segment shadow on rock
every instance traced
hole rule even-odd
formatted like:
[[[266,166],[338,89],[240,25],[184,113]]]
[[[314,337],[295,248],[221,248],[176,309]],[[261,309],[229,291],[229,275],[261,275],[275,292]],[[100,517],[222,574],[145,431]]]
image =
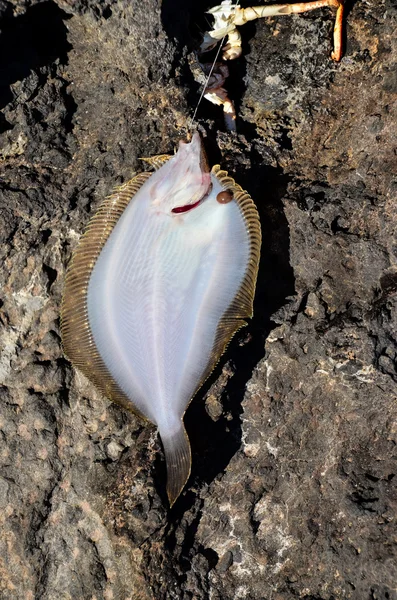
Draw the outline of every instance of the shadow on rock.
[[[13,97],[10,85],[27,77],[32,69],[37,69],[50,64],[58,58],[65,64],[67,57],[67,52],[72,48],[67,39],[67,30],[63,20],[71,18],[52,1],[47,1],[28,8],[25,14],[13,18],[11,5],[1,16],[0,27],[0,108],[4,107],[11,101]]]

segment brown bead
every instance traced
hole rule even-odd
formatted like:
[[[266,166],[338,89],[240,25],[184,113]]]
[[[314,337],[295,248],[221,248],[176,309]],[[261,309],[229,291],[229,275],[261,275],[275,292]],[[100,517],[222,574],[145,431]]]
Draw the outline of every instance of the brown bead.
[[[233,192],[230,190],[225,190],[219,193],[218,192],[217,198],[216,198],[219,203],[224,204],[231,202],[233,199]]]

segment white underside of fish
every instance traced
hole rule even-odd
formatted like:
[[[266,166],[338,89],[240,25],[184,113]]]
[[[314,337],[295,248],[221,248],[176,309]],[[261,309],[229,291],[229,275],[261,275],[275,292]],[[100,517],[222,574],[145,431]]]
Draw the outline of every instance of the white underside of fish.
[[[241,212],[235,202],[220,205],[215,198],[222,189],[216,178],[212,176],[213,191],[203,204],[181,215],[168,215],[151,208],[147,188],[153,185],[157,172],[143,185],[125,211],[109,237],[95,265],[88,287],[88,313],[93,336],[99,352],[110,372],[120,387],[144,415],[159,427],[161,439],[174,435],[181,426],[181,419],[208,365],[219,321],[235,296],[245,276],[249,255],[249,237]]]

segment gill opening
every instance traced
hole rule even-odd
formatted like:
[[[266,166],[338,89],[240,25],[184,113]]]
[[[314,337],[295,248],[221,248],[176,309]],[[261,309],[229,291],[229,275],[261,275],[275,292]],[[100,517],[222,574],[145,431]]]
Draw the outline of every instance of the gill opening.
[[[196,202],[195,203],[173,208],[171,212],[175,214],[179,214],[187,212],[195,208],[205,200],[205,198],[209,196],[212,190],[213,185],[211,181],[207,190],[201,198]]]

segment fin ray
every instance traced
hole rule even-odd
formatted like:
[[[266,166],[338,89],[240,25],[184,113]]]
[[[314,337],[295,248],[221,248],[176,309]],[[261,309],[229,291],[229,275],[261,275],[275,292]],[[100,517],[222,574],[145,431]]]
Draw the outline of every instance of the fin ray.
[[[157,155],[150,157],[143,157],[139,159],[146,163],[152,168],[155,170],[161,169],[160,168],[173,156],[165,154],[160,154],[162,155]]]

